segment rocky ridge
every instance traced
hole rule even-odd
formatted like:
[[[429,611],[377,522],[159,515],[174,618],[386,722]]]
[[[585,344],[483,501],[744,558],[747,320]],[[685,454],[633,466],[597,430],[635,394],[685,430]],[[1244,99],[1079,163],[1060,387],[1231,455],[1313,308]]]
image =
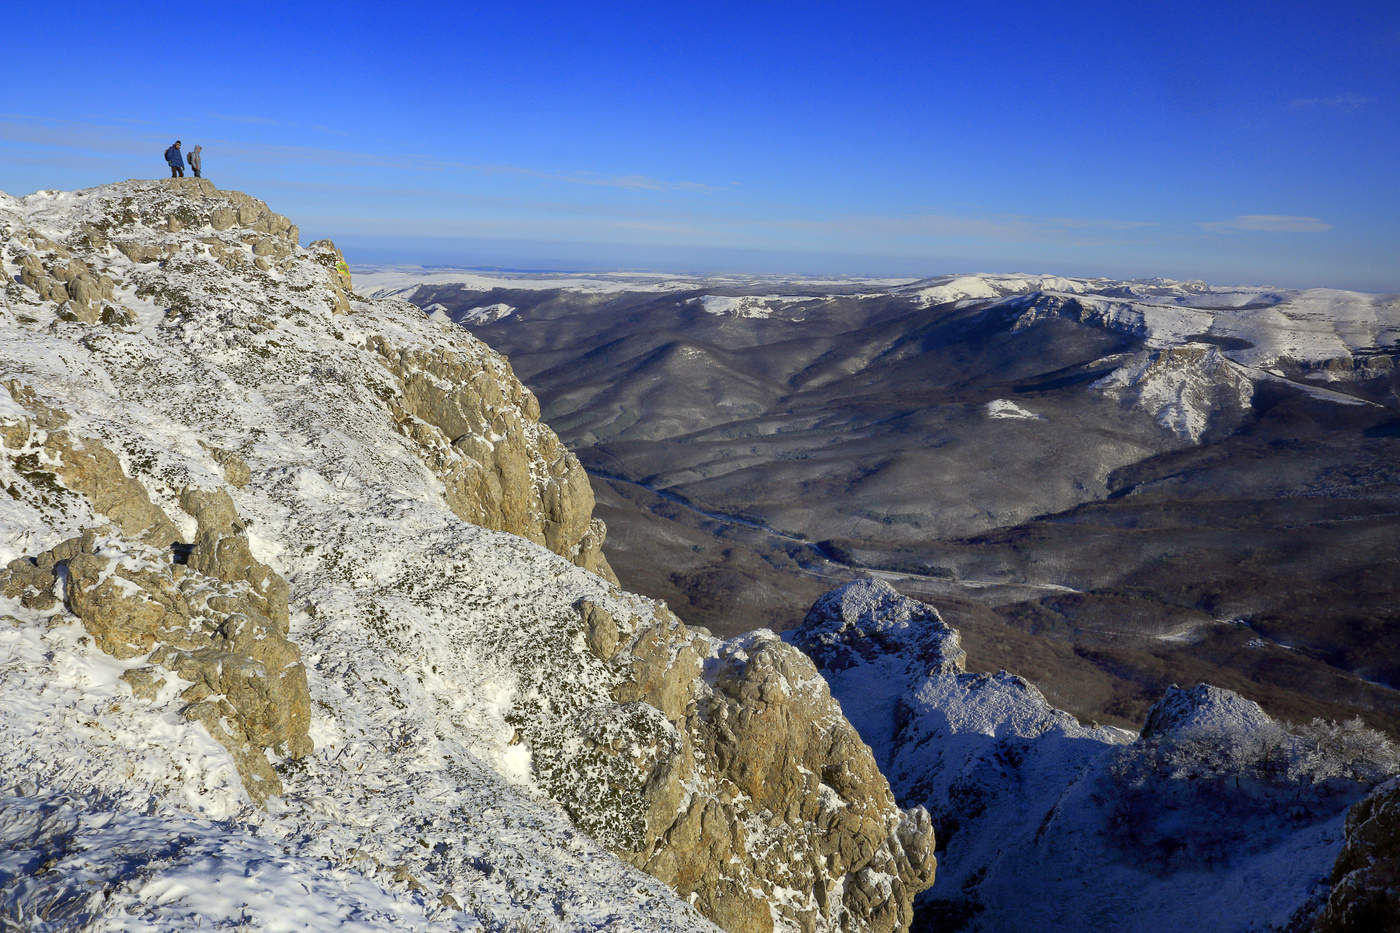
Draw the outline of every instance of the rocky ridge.
[[[14,854],[60,847],[41,878],[18,862],[0,861],[0,876],[22,880],[0,904],[0,917],[48,909],[102,929],[120,913],[152,928],[184,929],[207,909],[194,894],[154,899],[158,879],[178,877],[180,859],[123,860],[102,830],[144,816],[196,840],[214,818],[236,854],[276,838],[315,888],[350,911],[395,928],[703,929],[705,921],[656,882],[622,868],[598,843],[668,884],[729,931],[904,929],[913,896],[933,879],[932,829],[921,809],[900,810],[871,756],[806,657],[769,634],[724,643],[613,583],[587,479],[500,355],[401,301],[365,301],[329,240],[299,247],[295,225],[250,197],[189,179],[0,198],[0,264],[5,272],[0,410],[0,560],[5,561],[0,700],[17,712],[2,727],[7,791],[0,812]],[[264,922],[277,905],[270,899],[243,906],[244,922]],[[62,845],[44,813],[76,813]],[[58,727],[76,709],[88,725],[76,732]]]
[[[1400,755],[1388,740],[1358,723],[1285,727],[1247,699],[1210,685],[1170,689],[1150,712],[1141,733],[1084,724],[1050,705],[1032,684],[1010,673],[966,673],[958,635],[932,607],[904,597],[877,580],[849,583],[819,600],[790,639],[815,658],[848,716],[871,745],[901,804],[927,806],[939,837],[941,865],[937,884],[917,901],[915,929],[1025,930],[1072,929],[1173,930],[1211,916],[1213,929],[1306,928],[1327,888],[1329,872],[1343,845],[1343,821],[1350,855],[1337,861],[1334,915],[1380,909],[1366,902],[1391,865],[1380,827],[1388,813],[1384,787],[1346,817],[1346,808],[1387,775],[1400,771]]]

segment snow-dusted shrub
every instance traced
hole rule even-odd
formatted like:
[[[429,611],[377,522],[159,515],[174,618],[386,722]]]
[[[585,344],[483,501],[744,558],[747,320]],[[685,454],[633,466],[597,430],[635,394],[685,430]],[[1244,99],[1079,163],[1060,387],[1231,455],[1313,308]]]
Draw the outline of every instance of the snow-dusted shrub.
[[[1329,721],[1318,718],[1297,728],[1294,736],[1296,752],[1294,757],[1298,776],[1316,781],[1338,778],[1374,785],[1400,772],[1400,748],[1384,734],[1369,727],[1358,717],[1344,722]]]
[[[1116,751],[1106,772],[1103,792],[1108,804],[1108,832],[1117,845],[1165,872],[1232,860],[1237,855],[1264,849],[1300,826],[1335,817],[1388,775],[1400,772],[1400,755],[1391,740],[1357,720],[1337,724],[1319,719],[1291,731],[1274,722],[1222,725],[1147,736]]]

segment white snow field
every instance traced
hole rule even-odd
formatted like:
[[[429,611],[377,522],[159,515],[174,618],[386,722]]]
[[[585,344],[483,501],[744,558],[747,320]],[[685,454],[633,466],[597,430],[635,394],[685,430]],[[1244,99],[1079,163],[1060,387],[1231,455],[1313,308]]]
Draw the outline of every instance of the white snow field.
[[[0,927],[39,930],[716,930],[660,882],[625,865],[579,831],[531,782],[528,753],[504,718],[521,691],[519,656],[529,650],[583,651],[556,635],[584,595],[623,616],[652,607],[525,539],[467,524],[446,508],[439,485],[374,399],[384,371],[366,345],[372,336],[423,349],[447,345],[504,372],[505,363],[454,325],[434,322],[406,302],[350,300],[349,314],[333,314],[330,272],[298,250],[284,267],[259,268],[252,244],[207,227],[175,233],[136,219],[137,239],[172,254],[137,262],[108,243],[92,262],[116,283],[113,301],[136,313],[128,328],[64,321],[19,283],[19,254],[65,240],[127,208],[144,218],[176,209],[172,188],[130,181],[87,191],[0,198],[0,263],[6,283],[0,319],[0,380],[67,414],[70,435],[101,441],[189,535],[194,524],[176,505],[182,486],[226,487],[211,446],[237,451],[250,467],[252,482],[231,492],[257,558],[272,565],[292,586],[290,638],[301,647],[310,685],[314,755],[278,764],[286,791],[263,810],[251,805],[228,753],[200,726],[178,715],[180,682],[174,678],[152,699],[137,699],[118,675],[142,660],[119,661],[99,651],[72,618],[0,603]],[[85,498],[69,494],[32,496],[7,456],[0,471],[0,564],[45,550],[95,522]],[[207,250],[215,244],[244,256],[239,275],[219,267]],[[25,413],[0,386],[0,423]],[[550,687],[588,693],[587,682]]]

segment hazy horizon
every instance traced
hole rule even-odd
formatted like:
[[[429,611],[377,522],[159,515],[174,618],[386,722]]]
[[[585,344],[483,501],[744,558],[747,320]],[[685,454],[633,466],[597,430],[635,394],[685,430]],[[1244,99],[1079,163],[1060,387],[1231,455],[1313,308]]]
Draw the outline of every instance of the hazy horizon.
[[[914,280],[948,275],[999,274],[1058,275],[1079,278],[1106,278],[1127,281],[1166,278],[1182,281],[1202,281],[1214,286],[1245,285],[1296,289],[1329,288],[1381,294],[1400,292],[1400,282],[1377,277],[1372,282],[1316,281],[1296,276],[1233,277],[1226,274],[1211,276],[1156,269],[1058,267],[1039,260],[980,263],[973,257],[922,260],[915,257],[848,256],[843,254],[752,249],[695,248],[560,241],[518,241],[490,239],[342,236],[325,230],[308,236],[333,238],[353,267],[405,266],[432,269],[510,273],[667,274],[703,276],[748,275],[768,277],[903,278]]]
[[[6,63],[21,82],[0,122],[0,190],[14,193],[168,175],[160,154],[176,139],[202,147],[206,178],[261,198],[309,232],[364,244],[366,256],[402,255],[406,243],[437,261],[444,239],[495,264],[750,269],[924,275],[944,269],[1012,270],[1400,291],[1400,187],[1394,179],[1400,127],[1400,6],[1364,2],[1106,5],[1087,0],[1051,5],[709,3],[591,8],[556,2],[468,8],[409,2],[392,11],[355,3],[147,8],[74,0],[64,13],[85,28],[65,37],[61,69],[48,43],[14,42]],[[21,4],[9,17],[13,36],[48,35],[52,11]]]

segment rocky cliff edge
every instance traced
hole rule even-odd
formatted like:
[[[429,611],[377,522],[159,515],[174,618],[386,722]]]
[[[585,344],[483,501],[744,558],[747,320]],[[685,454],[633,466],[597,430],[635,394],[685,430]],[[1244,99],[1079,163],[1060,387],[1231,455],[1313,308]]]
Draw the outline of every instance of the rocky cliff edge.
[[[684,625],[660,604],[619,590],[607,565],[586,474],[539,418],[538,404],[501,357],[460,329],[430,320],[406,302],[358,297],[340,252],[328,240],[301,247],[296,226],[252,197],[186,178],[1,199],[0,464],[0,701],[10,712],[0,724],[0,821],[11,855],[0,861],[0,919],[183,929],[237,907],[238,922],[263,926],[304,901],[310,928],[347,919],[392,929],[707,929],[706,916],[732,931],[906,929],[913,896],[933,880],[933,834],[923,809],[903,810],[810,661],[767,633],[725,643]],[[227,866],[237,897],[188,880],[208,875],[208,858]],[[669,886],[622,866],[609,851]]]

